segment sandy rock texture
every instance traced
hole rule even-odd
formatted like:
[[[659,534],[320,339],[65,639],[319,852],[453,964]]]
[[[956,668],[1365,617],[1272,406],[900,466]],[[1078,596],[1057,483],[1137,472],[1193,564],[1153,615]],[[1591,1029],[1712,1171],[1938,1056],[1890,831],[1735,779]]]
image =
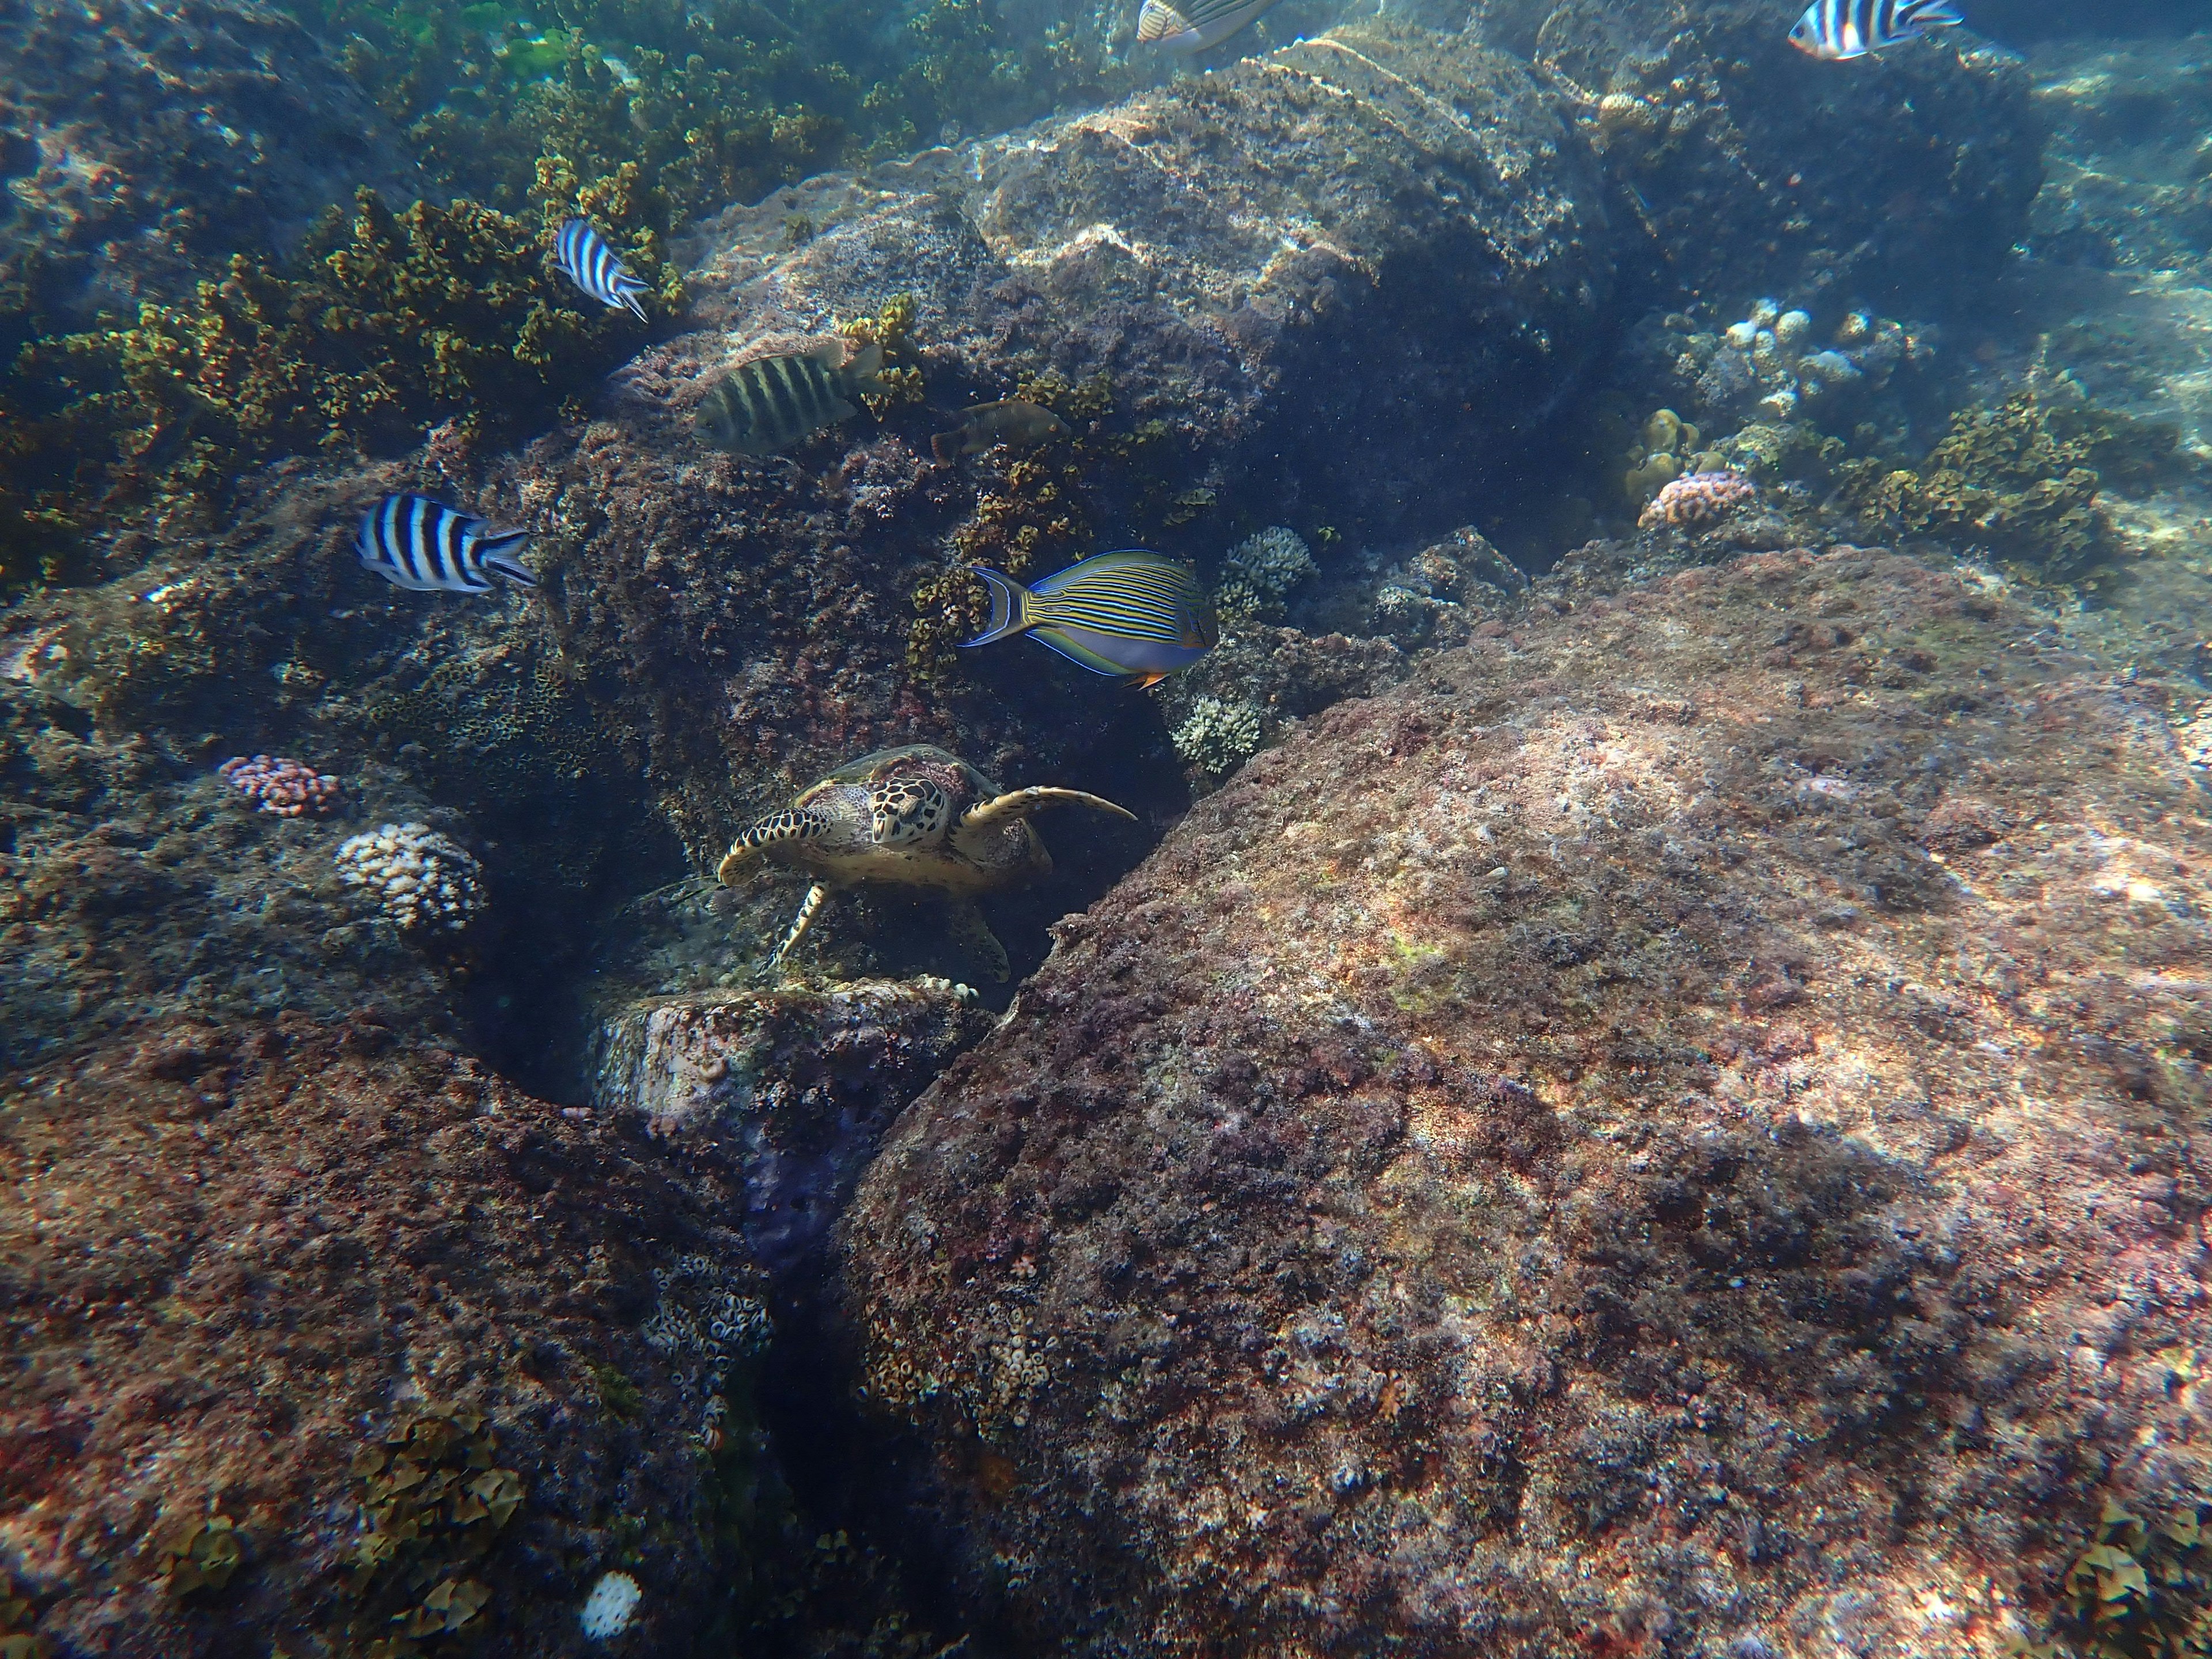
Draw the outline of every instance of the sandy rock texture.
[[[2203,1489],[2206,1428],[2189,1358],[2208,1338],[2196,1131],[2208,1098],[2212,830],[2154,678],[2113,679],[1984,585],[1881,551],[1758,554],[1620,592],[1557,583],[1512,629],[1430,659],[1405,689],[1328,710],[1203,802],[1137,873],[1076,921],[1000,1030],[956,1063],[896,1126],[848,1218],[847,1270],[876,1401],[930,1432],[967,1533],[965,1594],[1019,1641],[1071,1655],[1718,1653],[1995,1655],[2014,1626],[2033,1633],[2105,1492],[2146,1500]]]
[[[574,1613],[600,1571],[620,1566],[646,1587],[634,1651],[688,1651],[726,1583],[712,1482],[676,1372],[698,1360],[644,1335],[687,1256],[715,1256],[732,1295],[750,1291],[741,1243],[723,1218],[731,1195],[696,1166],[678,1178],[639,1126],[566,1115],[371,1017],[323,1023],[295,1016],[255,1024],[178,1023],[13,1081],[0,1111],[0,1296],[10,1363],[0,1394],[0,1543],[40,1631],[60,1653],[218,1659],[282,1645],[292,1654],[350,1651],[360,1613],[420,1607],[439,1575],[410,1584],[404,1553],[365,1601],[343,1593],[366,1530],[358,1456],[423,1406],[483,1413],[495,1437],[492,1465],[519,1475],[522,1501],[482,1557],[458,1571],[491,1591],[472,1624],[487,1653],[539,1656],[586,1651]],[[176,1594],[163,1540],[213,1512],[237,1524],[244,1558],[227,1584]]]
[[[1770,294],[1820,314],[1862,303],[1916,317],[1936,316],[1979,295],[2024,232],[2040,179],[2043,122],[2033,105],[2030,76],[2015,55],[1989,49],[1965,30],[1847,64],[1818,62],[1799,52],[1786,38],[1796,12],[1738,0],[1686,5],[1678,0],[1565,0],[1540,15],[1503,9],[1489,25],[1579,96],[1577,120],[1621,196],[1620,211],[1643,225],[1660,256],[1655,277],[1692,299],[1729,308]]]
[[[1359,518],[1400,507],[1410,484],[1449,495],[1492,484],[1502,444],[1574,384],[1601,348],[1617,240],[1586,154],[1525,67],[1471,41],[1414,28],[1363,23],[1109,106],[848,179],[817,179],[708,224],[691,283],[702,317],[725,332],[681,342],[643,364],[693,381],[670,405],[679,415],[708,390],[723,362],[759,339],[865,310],[887,288],[915,290],[933,367],[975,399],[1007,395],[1021,376],[1049,368],[1073,379],[1109,374],[1119,404],[1139,418],[1162,418],[1202,471],[1216,465],[1243,489],[1294,489],[1315,514]],[[812,237],[792,251],[787,228],[797,215]]]
[[[29,311],[82,321],[103,304],[127,312],[137,298],[173,298],[220,274],[232,252],[280,246],[362,182],[406,189],[412,169],[384,117],[291,15],[256,0],[188,0],[176,6],[113,0],[89,8],[45,0],[12,0],[0,9],[0,313]]]

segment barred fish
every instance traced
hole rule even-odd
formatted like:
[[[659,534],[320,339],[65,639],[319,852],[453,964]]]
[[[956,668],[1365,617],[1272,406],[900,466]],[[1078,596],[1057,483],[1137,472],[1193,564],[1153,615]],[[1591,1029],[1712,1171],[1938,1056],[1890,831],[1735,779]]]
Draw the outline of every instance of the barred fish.
[[[1157,44],[1162,50],[1179,54],[1192,54],[1218,43],[1257,18],[1274,0],[1185,0],[1180,4],[1170,4],[1167,0],[1143,0],[1137,23],[1137,39],[1139,44]]]
[[[492,591],[486,572],[495,573],[521,586],[535,586],[534,577],[514,554],[530,535],[526,530],[489,532],[488,522],[422,495],[402,494],[389,496],[363,515],[356,544],[362,565],[406,591],[480,593]]]
[[[858,411],[846,398],[878,386],[884,351],[879,344],[867,344],[847,364],[843,342],[832,341],[805,352],[760,357],[741,364],[724,377],[702,402],[695,418],[701,433],[714,445],[742,455],[758,456],[781,450],[817,431],[850,418]]]
[[[564,222],[556,234],[556,252],[558,266],[583,293],[610,308],[627,307],[641,321],[649,320],[637,296],[647,290],[647,285],[630,272],[597,228],[583,218],[571,218]]]
[[[1001,442],[1017,447],[1032,447],[1065,434],[1067,428],[1049,409],[1024,400],[1010,398],[979,404],[964,411],[958,423],[951,430],[932,437],[932,449],[937,461],[948,462],[957,456],[979,453]]]
[[[1790,32],[1790,43],[1814,58],[1830,60],[1851,59],[1921,35],[1927,28],[1958,26],[1965,21],[1949,0],[1814,0]]]
[[[969,566],[990,588],[992,610],[986,632],[960,644],[969,648],[1024,633],[1097,674],[1127,676],[1134,686],[1147,686],[1196,661],[1218,641],[1218,624],[1190,568],[1149,550],[1128,550],[1101,553],[1025,587],[988,567]]]

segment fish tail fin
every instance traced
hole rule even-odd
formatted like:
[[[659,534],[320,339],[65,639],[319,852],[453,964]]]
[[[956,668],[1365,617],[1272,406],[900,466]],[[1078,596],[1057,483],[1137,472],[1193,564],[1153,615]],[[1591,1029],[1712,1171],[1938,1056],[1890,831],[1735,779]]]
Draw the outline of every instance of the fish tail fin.
[[[478,562],[483,568],[492,571],[520,586],[532,588],[537,585],[534,574],[517,556],[520,549],[529,538],[530,532],[516,530],[480,538],[474,545]]]
[[[881,343],[871,342],[860,348],[844,369],[848,389],[857,392],[874,390],[880,388],[880,374],[885,355]]]
[[[1034,619],[1030,613],[1030,592],[1000,572],[988,567],[971,565],[963,567],[982,579],[990,591],[991,610],[988,623],[984,632],[973,638],[957,642],[963,647],[981,647],[1024,632],[1033,625]]]
[[[639,298],[641,289],[625,287],[621,295],[622,302],[641,322],[650,324],[650,319]]]
[[[1952,0],[1923,0],[1923,3],[1911,7],[1908,20],[1914,25],[1923,27],[1942,27],[1963,25],[1966,20]]]
[[[931,448],[935,460],[940,465],[948,464],[958,455],[962,434],[957,430],[933,435],[931,440]]]

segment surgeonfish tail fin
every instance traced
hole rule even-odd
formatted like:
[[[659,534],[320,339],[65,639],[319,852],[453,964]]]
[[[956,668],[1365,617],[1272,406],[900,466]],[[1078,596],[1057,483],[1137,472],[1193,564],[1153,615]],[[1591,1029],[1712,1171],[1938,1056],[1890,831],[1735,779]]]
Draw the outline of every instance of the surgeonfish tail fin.
[[[879,375],[884,362],[884,348],[880,343],[871,342],[862,347],[845,367],[844,373],[848,390],[858,392],[876,390],[880,387]]]
[[[1026,631],[1034,623],[1029,612],[1030,592],[999,571],[981,565],[963,567],[982,579],[990,591],[991,611],[986,631],[970,639],[957,642],[963,648],[980,647]]]
[[[1150,44],[1188,32],[1192,26],[1181,11],[1164,0],[1144,0],[1138,18],[1137,40],[1139,44]]]
[[[524,587],[534,587],[537,584],[534,574],[516,556],[521,546],[528,540],[530,532],[517,530],[479,538],[474,544],[479,565]]]

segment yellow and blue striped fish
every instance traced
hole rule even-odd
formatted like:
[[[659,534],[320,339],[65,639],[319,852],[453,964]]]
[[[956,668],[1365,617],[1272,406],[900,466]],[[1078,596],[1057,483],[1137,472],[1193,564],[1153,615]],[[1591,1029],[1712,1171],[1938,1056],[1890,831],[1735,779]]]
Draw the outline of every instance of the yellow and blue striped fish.
[[[1134,686],[1148,686],[1195,662],[1218,641],[1218,623],[1191,569],[1152,551],[1127,550],[1101,553],[1025,587],[988,566],[965,567],[983,579],[990,589],[992,611],[985,632],[960,644],[972,648],[1023,633],[1093,672],[1127,678]]]

